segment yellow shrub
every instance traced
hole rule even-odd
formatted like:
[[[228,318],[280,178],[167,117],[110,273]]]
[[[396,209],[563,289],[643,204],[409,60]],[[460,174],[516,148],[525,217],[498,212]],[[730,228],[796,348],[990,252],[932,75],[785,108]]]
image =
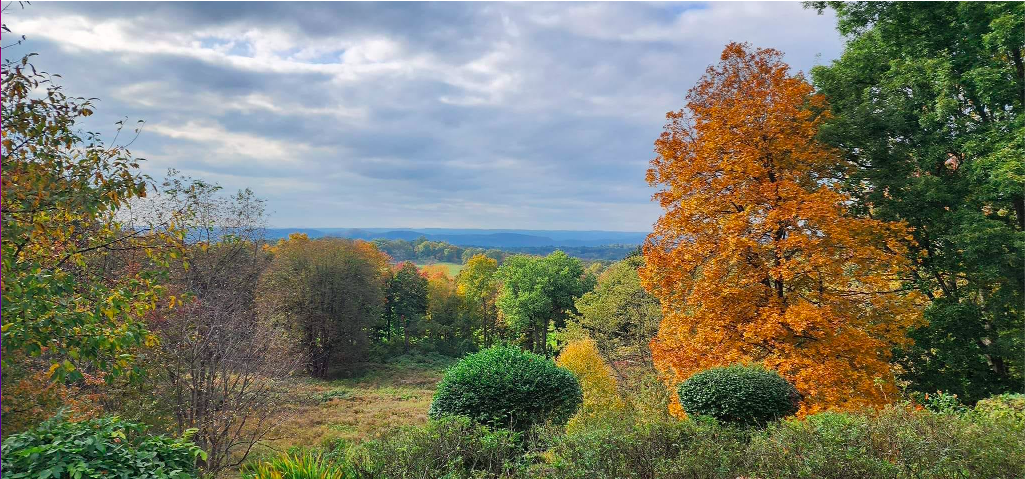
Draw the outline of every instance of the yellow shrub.
[[[610,367],[599,354],[596,343],[590,338],[581,340],[576,340],[567,344],[557,359],[557,365],[567,369],[574,373],[580,381],[583,392],[583,403],[579,412],[567,423],[567,428],[572,429],[584,421],[606,417],[621,413],[626,409],[626,404],[618,392],[616,380]]]

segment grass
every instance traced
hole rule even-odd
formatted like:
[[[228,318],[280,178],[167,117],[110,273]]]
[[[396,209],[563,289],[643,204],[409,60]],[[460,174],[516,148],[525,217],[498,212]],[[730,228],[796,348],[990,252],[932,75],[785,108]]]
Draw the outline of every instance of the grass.
[[[350,443],[370,438],[376,433],[406,425],[424,425],[427,421],[427,413],[437,384],[452,360],[443,358],[414,358],[403,357],[385,363],[371,366],[364,376],[352,379],[322,380],[310,378],[296,378],[288,387],[287,405],[279,411],[275,422],[280,423],[250,455],[250,459],[274,457],[292,447],[317,447],[342,441]]]
[[[426,266],[432,268],[441,268],[445,271],[447,275],[453,278],[461,271],[464,265],[450,262],[442,262],[426,263],[418,262],[414,264],[419,268],[422,269]]]

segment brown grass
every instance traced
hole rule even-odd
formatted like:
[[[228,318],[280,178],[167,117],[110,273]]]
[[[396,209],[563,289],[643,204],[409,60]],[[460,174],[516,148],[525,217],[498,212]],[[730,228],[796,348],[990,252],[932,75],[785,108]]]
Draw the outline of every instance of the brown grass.
[[[365,375],[356,379],[322,380],[301,377],[289,383],[286,388],[287,403],[276,416],[276,421],[280,423],[250,455],[250,460],[287,451],[290,447],[318,447],[340,440],[351,442],[372,438],[374,434],[402,425],[426,424],[428,409],[436,387],[448,362],[444,361],[411,362],[398,361],[393,363],[371,366]]]

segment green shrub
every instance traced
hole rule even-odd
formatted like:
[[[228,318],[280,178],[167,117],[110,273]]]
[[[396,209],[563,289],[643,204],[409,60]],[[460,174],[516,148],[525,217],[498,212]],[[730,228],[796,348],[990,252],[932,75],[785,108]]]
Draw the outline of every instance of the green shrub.
[[[797,413],[800,396],[792,384],[775,372],[756,365],[742,365],[738,364],[725,367],[712,368],[696,374],[679,385],[678,392],[681,405],[687,414],[697,416],[708,416],[727,423],[749,426],[763,426],[769,422]]]
[[[743,475],[747,432],[737,427],[719,425],[714,421],[697,420],[650,422],[624,419],[600,424],[591,421],[557,439],[554,446],[539,457],[545,462],[532,465],[522,477],[554,479],[614,479],[634,477],[645,478],[712,478],[734,479]]]
[[[178,439],[144,434],[144,427],[112,416],[80,422],[68,422],[58,415],[33,429],[7,437],[1,445],[3,479],[30,478],[34,479],[57,478],[89,478],[182,479],[197,477],[196,459],[205,459],[205,454],[186,437]]]
[[[995,419],[1006,418],[1021,423],[1025,423],[1025,394],[1010,393],[993,396],[989,398],[981,400],[975,405],[975,412],[982,416]]]
[[[1017,478],[1025,468],[1025,432],[1020,425],[1010,420],[995,420],[967,415],[936,413],[926,410],[917,411],[907,407],[891,407],[875,413],[823,413],[810,416],[802,420],[790,420],[771,425],[765,430],[754,435],[747,453],[754,465],[746,475],[758,477],[844,479],[851,478],[986,478],[990,479]]]
[[[940,390],[934,393],[917,394],[913,396],[914,400],[932,412],[950,414],[961,414],[967,412],[968,408],[960,400],[956,394],[945,393]]]
[[[529,429],[532,425],[550,421],[561,425],[574,415],[582,402],[583,395],[579,382],[570,371],[558,367],[549,359],[509,346],[498,346],[467,356],[447,371],[438,388],[429,411],[429,417],[462,416],[483,424],[520,430]]]
[[[243,467],[241,471],[242,479],[345,479],[351,477],[343,465],[336,465],[322,455],[310,452],[295,454],[286,454],[269,461]]]
[[[413,477],[447,478],[462,477],[490,477],[507,476],[522,454],[521,439],[523,433],[476,424],[463,417],[450,417],[430,422],[422,427],[406,427],[391,431],[382,436],[354,447],[348,453],[350,463],[358,477],[379,479]]]

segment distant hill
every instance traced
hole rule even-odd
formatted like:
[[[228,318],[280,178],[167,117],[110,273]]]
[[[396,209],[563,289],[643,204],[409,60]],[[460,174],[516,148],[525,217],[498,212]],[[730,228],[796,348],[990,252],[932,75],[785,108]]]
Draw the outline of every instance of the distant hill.
[[[508,230],[426,228],[422,229],[402,228],[271,228],[266,231],[268,239],[283,238],[294,232],[303,232],[312,238],[327,237],[335,237],[370,240],[378,238],[412,240],[422,236],[434,241],[442,241],[461,246],[472,246],[492,248],[515,247],[540,247],[601,246],[614,244],[631,245],[641,244],[648,233],[643,232],[548,230]]]

